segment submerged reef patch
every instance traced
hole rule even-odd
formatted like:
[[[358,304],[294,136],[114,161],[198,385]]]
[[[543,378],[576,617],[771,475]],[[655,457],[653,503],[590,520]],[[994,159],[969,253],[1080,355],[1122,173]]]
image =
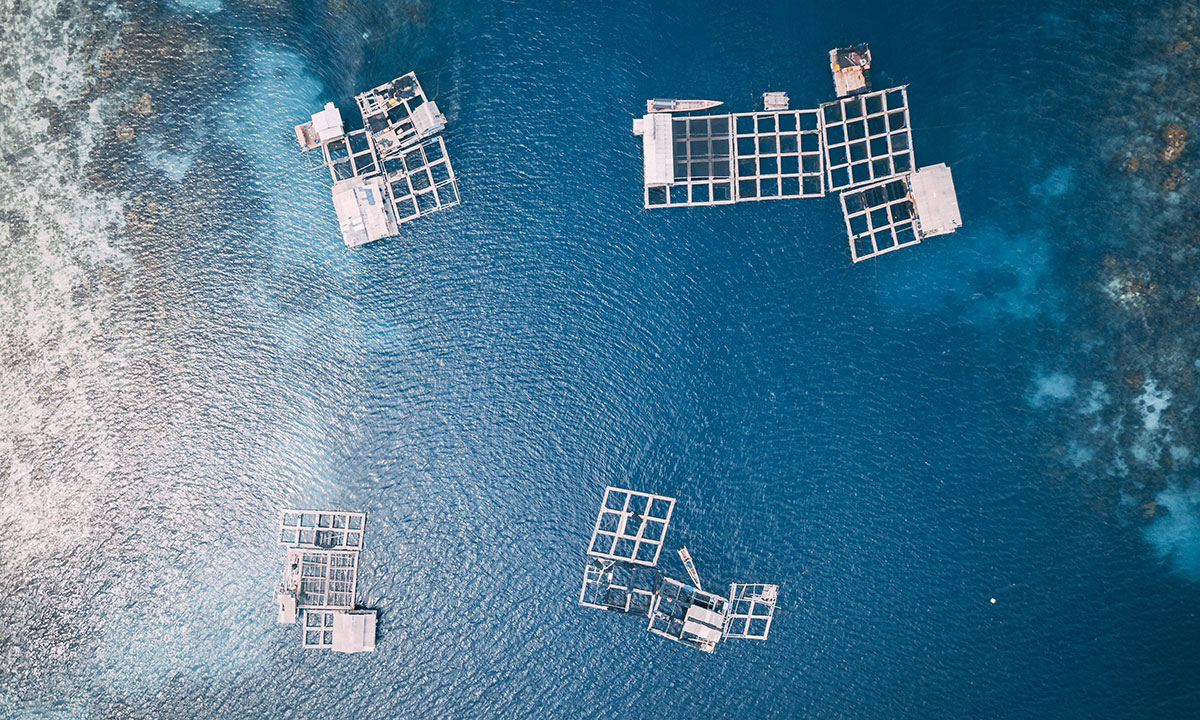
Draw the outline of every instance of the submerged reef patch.
[[[1193,482],[1182,486],[1173,485],[1156,494],[1155,500],[1160,511],[1144,531],[1144,535],[1157,554],[1181,575],[1190,581],[1200,583],[1200,483]]]

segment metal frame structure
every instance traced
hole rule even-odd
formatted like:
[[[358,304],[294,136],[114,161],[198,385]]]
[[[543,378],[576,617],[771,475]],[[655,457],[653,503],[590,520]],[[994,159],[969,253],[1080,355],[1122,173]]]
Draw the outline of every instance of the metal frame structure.
[[[906,87],[898,87],[846,97],[820,105],[828,186],[829,191],[837,191],[911,171],[915,168]]]
[[[905,247],[918,244],[921,240],[916,224],[916,211],[909,181],[909,174],[889,178],[872,184],[845,191],[839,197],[848,234],[851,257],[855,263]]]
[[[733,115],[736,149],[736,201],[821,197],[825,195],[823,176],[824,164],[821,149],[820,111],[810,109],[769,112],[742,113]]]
[[[711,653],[724,637],[766,639],[774,613],[777,585],[731,585],[729,598],[702,590],[692,557],[685,547],[679,550],[680,558],[692,579],[693,585],[668,577],[656,565],[675,502],[673,498],[609,486],[605,489],[600,511],[589,542],[579,603],[584,606],[648,618],[647,630],[655,634]],[[653,524],[655,538],[647,537],[645,529]]]
[[[434,136],[406,149],[403,154],[384,159],[384,168],[389,186],[389,190],[398,223],[402,223],[460,203],[455,175],[446,153],[444,142],[441,136]]]
[[[606,490],[588,547],[588,555],[599,558],[624,561],[636,564],[650,566],[656,565],[675,502],[674,498],[629,490],[608,486]]]
[[[663,574],[659,569],[636,564],[595,558],[589,558],[585,566],[584,577],[579,599],[580,605],[635,615],[648,616],[655,596],[662,582]]]
[[[723,636],[730,599],[704,591],[671,578],[664,578],[661,588],[654,597],[647,629],[654,634],[695,647],[706,652],[712,652],[716,644]]]
[[[768,636],[777,603],[778,586],[768,584],[742,584],[732,583],[730,587],[729,600],[730,604],[725,620],[724,637],[733,638],[765,640]]]
[[[322,114],[313,115],[313,120],[296,127],[301,146],[306,150],[319,148],[322,160],[335,184],[335,206],[346,244],[353,246],[398,233],[404,223],[459,204],[461,200],[456,177],[441,136],[436,134],[445,126],[445,119],[434,101],[427,98],[415,74],[411,72],[354,97],[362,117],[363,128],[342,134],[339,118],[334,123],[338,137],[318,138],[313,126]],[[382,182],[382,208],[360,209],[353,205],[339,206],[336,201],[341,183],[354,179],[366,185],[376,181]],[[384,225],[364,235],[360,230],[361,219],[347,224],[345,214],[354,219],[372,213]],[[330,103],[325,110],[340,117]]]
[[[281,544],[293,548],[305,548],[323,550],[331,550],[341,548],[358,551],[362,547],[365,524],[365,514],[356,512],[283,510],[280,514],[279,536]]]

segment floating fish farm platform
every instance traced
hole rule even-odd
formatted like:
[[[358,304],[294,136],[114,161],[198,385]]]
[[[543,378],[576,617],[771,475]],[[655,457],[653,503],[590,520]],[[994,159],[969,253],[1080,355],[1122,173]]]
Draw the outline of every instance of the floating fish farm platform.
[[[433,100],[427,98],[414,73],[409,73],[355,97],[364,127],[346,133],[340,112],[332,102],[295,129],[299,144],[306,153],[317,153],[320,161],[309,166],[327,168],[331,175],[333,204],[346,246],[357,246],[399,233],[399,225],[455,205],[460,201],[456,179],[440,133],[447,121]]]
[[[377,615],[374,611],[355,608],[357,577],[366,519],[364,513],[331,511],[283,510],[278,527],[279,542],[286,548],[283,578],[277,593],[277,621],[281,624],[294,624],[299,620],[302,630],[302,647],[312,649],[331,649],[336,652],[350,653],[374,651]]]
[[[765,640],[768,636],[776,607],[778,586],[763,584],[730,584],[728,597],[703,590],[693,559],[686,548],[679,548],[680,559],[692,582],[688,583],[667,576],[657,565],[676,500],[670,497],[611,487],[606,488],[588,547],[579,599],[580,605],[646,618],[650,633],[711,653],[722,639],[733,638]]]
[[[749,201],[822,197],[829,193],[840,193],[852,260],[858,262],[918,243],[925,238],[954,232],[962,223],[950,169],[944,164],[916,169],[906,86],[872,91],[869,73],[870,49],[865,44],[829,51],[837,99],[812,109],[791,110],[786,92],[763,93],[763,112],[675,116],[669,100],[655,100],[655,110],[633,120],[633,133],[642,139],[645,208],[710,206]],[[717,101],[688,101],[688,108]]]

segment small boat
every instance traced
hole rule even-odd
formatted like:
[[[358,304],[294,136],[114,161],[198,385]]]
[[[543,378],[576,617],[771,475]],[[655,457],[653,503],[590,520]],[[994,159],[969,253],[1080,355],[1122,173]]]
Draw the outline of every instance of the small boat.
[[[690,553],[685,546],[679,549],[678,552],[681,560],[697,589],[703,591],[697,571]]]
[[[722,101],[691,99],[670,99],[656,98],[647,100],[647,113],[654,113],[690,112],[710,109],[722,105]]]

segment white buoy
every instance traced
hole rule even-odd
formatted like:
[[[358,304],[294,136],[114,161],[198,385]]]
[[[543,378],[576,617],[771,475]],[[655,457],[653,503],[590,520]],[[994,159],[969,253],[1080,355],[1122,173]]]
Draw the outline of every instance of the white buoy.
[[[996,604],[996,598],[993,597],[989,599],[991,604]]]

